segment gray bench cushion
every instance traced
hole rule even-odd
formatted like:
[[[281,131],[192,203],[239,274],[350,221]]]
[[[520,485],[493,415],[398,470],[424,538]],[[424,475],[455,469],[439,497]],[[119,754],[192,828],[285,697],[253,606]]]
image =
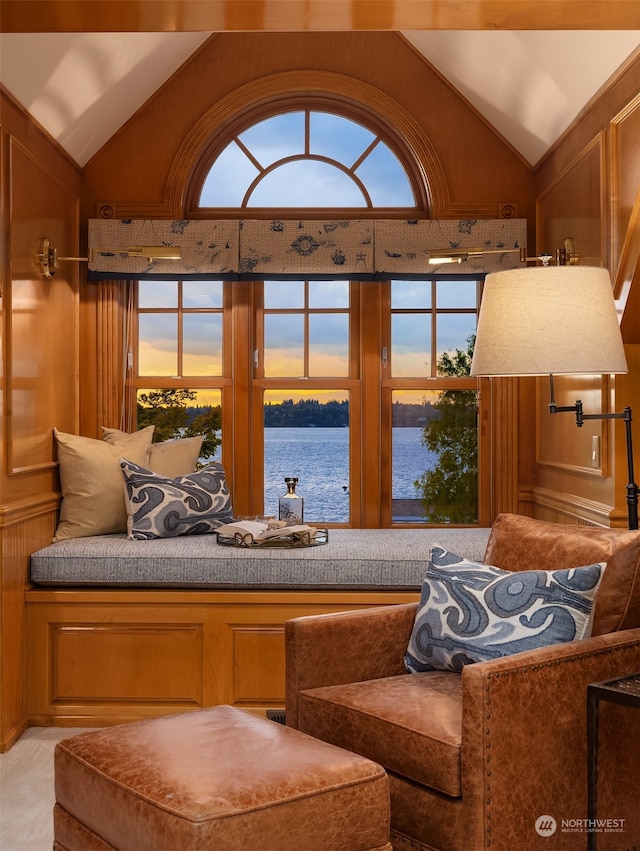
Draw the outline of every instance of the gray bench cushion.
[[[30,579],[35,585],[225,589],[230,588],[345,590],[419,590],[425,575],[430,548],[437,544],[471,560],[482,561],[490,530],[486,528],[442,529],[330,529],[328,544],[307,548],[285,549],[279,548],[249,549],[218,545],[215,534],[133,542],[123,535],[77,538],[53,543],[31,555]]]

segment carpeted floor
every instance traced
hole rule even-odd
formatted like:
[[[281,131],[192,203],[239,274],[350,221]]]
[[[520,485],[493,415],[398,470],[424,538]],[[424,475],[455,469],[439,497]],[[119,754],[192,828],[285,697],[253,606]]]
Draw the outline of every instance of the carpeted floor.
[[[27,730],[20,739],[7,753],[0,755],[0,851],[51,851],[53,843],[52,811],[55,799],[54,788],[53,753],[57,742],[85,730],[75,728],[56,728],[34,727]]]

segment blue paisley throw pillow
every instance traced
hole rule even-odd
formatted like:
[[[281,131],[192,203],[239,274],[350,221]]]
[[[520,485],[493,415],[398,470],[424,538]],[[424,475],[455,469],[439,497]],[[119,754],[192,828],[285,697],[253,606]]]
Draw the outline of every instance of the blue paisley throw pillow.
[[[604,563],[570,569],[511,572],[492,566],[471,562],[440,547],[433,547],[405,660],[408,671],[445,670],[460,671],[466,665],[548,645],[585,638],[590,635],[594,601],[605,567]]]
[[[159,475],[122,458],[120,465],[123,472],[128,516],[128,538],[143,540],[213,532],[217,527],[234,520],[229,492],[226,485],[224,469],[220,463],[214,462],[197,472],[172,479]]]

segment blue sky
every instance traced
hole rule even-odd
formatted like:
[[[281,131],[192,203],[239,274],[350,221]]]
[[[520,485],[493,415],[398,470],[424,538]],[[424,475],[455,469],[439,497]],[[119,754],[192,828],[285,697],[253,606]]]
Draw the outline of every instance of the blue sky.
[[[246,202],[248,207],[400,207],[415,208],[415,198],[404,168],[385,142],[369,129],[349,119],[332,114],[315,111],[309,113],[308,148],[306,144],[306,115],[304,111],[295,111],[268,118],[240,133],[217,157],[204,181],[200,201],[202,207],[239,207],[253,182],[261,177],[257,185],[252,189]]]

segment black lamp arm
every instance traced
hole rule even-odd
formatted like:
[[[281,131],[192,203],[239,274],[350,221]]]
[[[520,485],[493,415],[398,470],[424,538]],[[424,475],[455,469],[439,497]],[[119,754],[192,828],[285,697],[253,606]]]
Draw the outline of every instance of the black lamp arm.
[[[576,416],[576,426],[581,428],[585,420],[599,420],[622,419],[625,423],[628,476],[628,482],[626,488],[626,497],[629,529],[638,530],[638,505],[640,489],[635,481],[631,423],[632,423],[632,409],[628,406],[620,412],[585,414],[583,410],[583,404],[581,400],[577,400],[574,406],[558,406],[555,402],[553,378],[550,374],[550,401],[548,407],[551,414],[562,412],[573,412]]]

